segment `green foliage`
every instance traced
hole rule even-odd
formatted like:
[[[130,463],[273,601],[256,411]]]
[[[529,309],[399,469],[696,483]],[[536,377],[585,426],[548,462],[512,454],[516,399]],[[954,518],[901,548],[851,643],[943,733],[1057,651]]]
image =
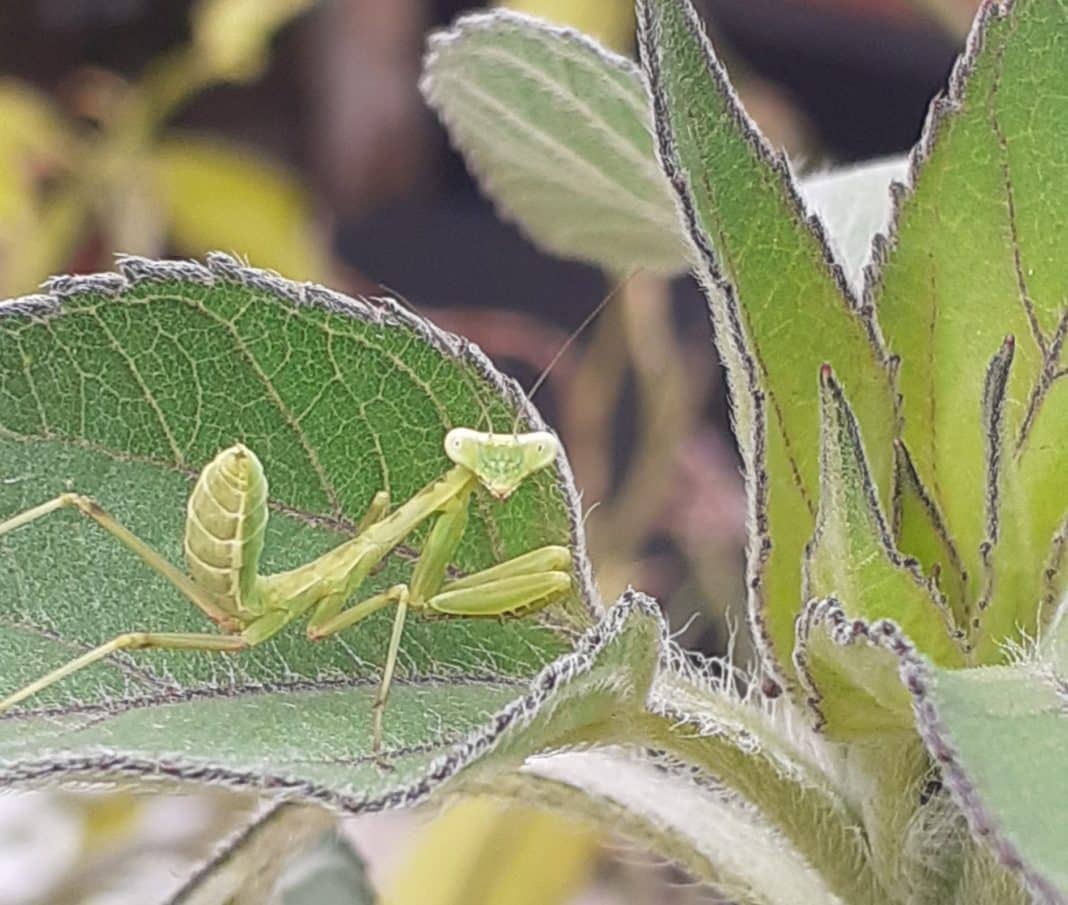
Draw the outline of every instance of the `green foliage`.
[[[902,357],[898,385],[902,395],[903,438],[919,478],[946,526],[964,574],[967,616],[982,623],[970,628],[984,662],[1001,659],[1000,643],[1038,632],[1038,605],[1044,600],[1048,610],[1067,586],[1062,572],[1051,581],[1044,573],[1054,537],[1066,522],[1068,477],[1063,454],[1068,442],[1068,380],[1061,378],[1068,313],[1063,245],[1068,189],[1068,100],[1063,91],[1063,35],[1068,6],[1055,0],[1020,0],[1003,13],[1000,4],[990,4],[973,36],[970,56],[954,73],[949,99],[936,103],[934,124],[915,156],[914,190],[901,196],[894,233],[880,248],[869,292],[892,351]],[[1004,444],[996,474],[990,470],[990,440],[981,405],[989,362],[1009,335],[1016,337],[1015,352],[1004,401]],[[932,535],[920,530],[902,537],[902,546],[924,560],[939,560],[941,551],[931,551]]]
[[[804,852],[843,902],[991,902],[1065,900],[1063,732],[1063,620],[1049,633],[1068,586],[1065,549],[1068,532],[1068,401],[1066,270],[1062,249],[1068,116],[1063,86],[1064,0],[1022,0],[985,4],[945,98],[937,101],[905,187],[896,187],[889,237],[878,241],[859,299],[841,275],[830,245],[847,249],[847,270],[856,273],[856,249],[870,234],[845,218],[833,218],[831,237],[809,217],[783,159],[768,148],[738,104],[688,0],[644,0],[638,4],[639,35],[658,158],[673,191],[697,276],[708,294],[718,348],[730,382],[735,428],[745,465],[750,505],[750,621],[763,644],[763,669],[786,679],[789,704],[808,710],[818,748],[826,736],[843,744],[825,775],[830,787],[857,806],[833,819],[865,836],[874,885],[846,887],[826,851]],[[463,20],[448,37],[448,66],[432,53],[426,90],[481,176],[483,187],[543,245],[618,268],[618,264],[569,234],[586,202],[559,205],[555,227],[522,192],[503,179],[486,138],[470,138],[477,116],[469,97],[509,98],[509,121],[532,129],[544,118],[525,92],[541,70],[556,71],[576,39],[538,24],[501,17]],[[782,833],[790,818],[731,761],[709,761],[674,738],[657,743],[741,794]],[[737,717],[722,712],[697,718],[709,696],[672,691],[675,716],[722,740]],[[590,122],[608,122],[604,87],[623,67],[602,57],[600,80],[588,70],[598,59],[588,51],[583,75]],[[495,77],[469,64],[495,31],[509,36],[509,74]],[[750,877],[739,893],[722,852],[711,875],[741,901],[778,901]],[[567,154],[557,148],[553,176],[560,183]],[[821,819],[809,812],[801,820],[811,837]],[[463,90],[441,99],[460,77]],[[579,131],[569,150],[587,147]],[[785,835],[804,847],[804,832]]]
[[[666,274],[685,270],[687,251],[677,226],[669,186],[656,164],[649,127],[646,97],[636,66],[575,32],[544,25],[516,14],[503,13],[467,16],[451,31],[432,37],[423,80],[424,95],[445,123],[504,216],[516,220],[537,243],[560,256],[594,261],[621,274],[640,266]]]
[[[749,494],[750,617],[764,656],[753,682],[739,682],[734,665],[685,658],[668,640],[653,603],[631,592],[603,617],[592,607],[575,495],[564,465],[501,507],[482,500],[455,565],[472,570],[547,541],[572,545],[580,592],[536,621],[414,621],[404,638],[401,681],[386,716],[391,773],[368,757],[370,683],[381,661],[388,617],[316,647],[295,631],[239,657],[161,653],[108,662],[67,681],[0,723],[0,781],[101,773],[169,775],[268,786],[354,810],[407,804],[443,789],[525,798],[579,813],[666,853],[740,903],[995,905],[1068,900],[1064,690],[1068,682],[1066,412],[1067,270],[1060,246],[1068,169],[1062,51],[1067,0],[1019,0],[985,5],[946,99],[937,104],[858,300],[782,159],[768,148],[740,108],[688,0],[643,0],[637,15],[651,120],[636,69],[581,37],[510,13],[470,18],[432,43],[424,89],[497,202],[544,246],[621,271],[640,265],[671,272],[689,260],[707,292],[721,358],[727,370]],[[0,327],[0,513],[17,512],[74,482],[175,559],[189,477],[219,447],[243,439],[264,458],[275,504],[266,553],[274,569],[297,563],[339,540],[383,485],[401,498],[442,471],[441,434],[450,425],[540,423],[520,396],[467,347],[388,303],[365,303],[275,279],[216,256],[207,267],[127,261],[123,277],[54,282],[48,296],[8,303]],[[14,688],[88,644],[130,627],[201,628],[202,618],[93,527],[67,513],[3,539],[1,675]],[[374,587],[385,587],[411,568],[410,555],[393,556]],[[857,235],[836,239],[855,274]]]
[[[49,295],[5,304],[0,322],[0,444],[3,450],[2,511],[10,515],[71,486],[94,496],[129,528],[178,563],[186,497],[196,469],[220,447],[240,439],[257,451],[268,474],[272,512],[264,554],[268,571],[298,565],[348,536],[374,493],[386,486],[399,502],[447,468],[441,440],[451,426],[473,424],[537,426],[537,416],[476,351],[389,303],[357,302],[309,285],[292,284],[215,255],[209,268],[126,260],[121,277],[59,279]],[[192,652],[147,653],[90,668],[39,694],[28,709],[0,720],[0,770],[8,779],[54,769],[139,771],[163,760],[184,776],[209,767],[239,784],[266,772],[284,787],[313,787],[338,800],[362,801],[414,783],[435,757],[466,737],[491,712],[519,696],[527,678],[568,647],[559,630],[587,628],[592,614],[580,572],[576,595],[550,612],[555,631],[535,620],[411,620],[405,635],[402,682],[390,705],[386,743],[395,769],[385,774],[368,754],[370,707],[392,617],[386,612],[331,642],[312,644],[296,629],[233,659]],[[96,526],[66,511],[3,538],[1,673],[8,692],[81,650],[128,630],[210,630],[203,615]],[[474,570],[548,542],[572,544],[578,518],[566,465],[532,479],[504,505],[480,497],[454,566]],[[401,549],[369,583],[368,591],[384,588],[410,573],[412,554]]]

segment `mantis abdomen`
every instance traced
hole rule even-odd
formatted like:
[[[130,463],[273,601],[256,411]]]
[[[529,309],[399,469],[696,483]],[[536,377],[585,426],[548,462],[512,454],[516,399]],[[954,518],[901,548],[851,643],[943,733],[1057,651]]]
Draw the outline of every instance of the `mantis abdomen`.
[[[232,614],[253,613],[261,611],[257,583],[257,573],[267,519],[267,481],[259,459],[239,443],[222,451],[203,469],[189,498],[184,546],[189,573],[198,587],[211,596],[220,609]]]

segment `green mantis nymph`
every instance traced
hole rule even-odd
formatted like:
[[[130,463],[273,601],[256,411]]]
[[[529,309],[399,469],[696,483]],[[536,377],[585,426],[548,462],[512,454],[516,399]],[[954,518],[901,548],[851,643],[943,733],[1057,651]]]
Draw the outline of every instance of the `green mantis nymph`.
[[[0,536],[62,508],[73,508],[92,519],[178,589],[220,627],[220,633],[126,632],[92,649],[0,701],[0,712],[118,650],[159,649],[236,652],[265,641],[308,612],[307,637],[318,641],[349,628],[379,610],[394,604],[396,612],[374,711],[373,752],[381,751],[383,715],[408,609],[420,609],[459,617],[493,617],[541,608],[565,595],[572,586],[570,551],[564,546],[544,546],[476,573],[447,581],[447,569],[464,533],[472,493],[479,484],[497,499],[507,499],[529,476],[553,464],[560,448],[554,435],[544,431],[515,434],[484,433],[465,428],[448,430],[443,445],[453,467],[393,510],[387,492],[376,494],[359,526],[356,536],[301,567],[277,574],[261,575],[258,570],[268,513],[266,476],[254,453],[240,443],[222,451],[201,471],[188,502],[184,545],[188,574],[182,572],[102,509],[92,498],[69,492],[0,523]],[[434,519],[408,582],[347,606],[371,571],[421,523]]]

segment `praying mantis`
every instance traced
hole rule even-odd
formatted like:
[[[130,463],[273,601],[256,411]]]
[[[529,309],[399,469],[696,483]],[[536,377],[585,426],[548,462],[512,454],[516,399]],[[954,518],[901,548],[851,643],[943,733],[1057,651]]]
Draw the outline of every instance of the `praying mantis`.
[[[303,566],[276,574],[260,575],[259,566],[268,514],[266,475],[258,457],[241,443],[223,450],[201,471],[188,500],[184,544],[187,572],[181,571],[87,496],[70,492],[0,522],[0,537],[58,510],[72,507],[111,534],[217,624],[217,633],[130,631],[92,649],[0,700],[0,713],[66,677],[119,651],[145,649],[238,652],[262,643],[307,614],[307,637],[313,641],[329,638],[391,605],[396,609],[383,672],[374,704],[372,751],[377,757],[382,747],[383,718],[408,610],[422,610],[455,617],[494,617],[533,612],[561,598],[572,588],[571,553],[566,546],[546,545],[473,574],[448,579],[448,568],[464,534],[473,491],[480,486],[500,501],[508,498],[528,477],[552,465],[560,450],[556,437],[548,431],[494,434],[457,426],[444,435],[444,451],[453,466],[394,509],[386,490],[374,495],[355,536]],[[374,568],[426,520],[433,521],[408,581],[349,605]]]

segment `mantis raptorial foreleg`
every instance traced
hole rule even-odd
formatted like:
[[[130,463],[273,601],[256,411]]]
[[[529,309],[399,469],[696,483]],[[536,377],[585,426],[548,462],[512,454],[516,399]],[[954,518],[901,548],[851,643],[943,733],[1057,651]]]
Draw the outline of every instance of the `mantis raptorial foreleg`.
[[[360,534],[385,517],[389,510],[390,504],[390,494],[386,491],[380,491],[374,496],[370,505],[356,527],[356,533]]]
[[[330,637],[392,604],[396,609],[382,680],[375,700],[373,749],[379,751],[384,711],[409,608],[467,617],[502,616],[545,605],[571,589],[571,556],[566,547],[546,546],[485,570],[451,581],[444,580],[464,534],[472,492],[478,484],[498,499],[506,499],[529,475],[552,464],[559,447],[551,433],[485,434],[458,427],[445,436],[445,451],[455,466],[391,511],[387,492],[375,493],[354,537],[309,563],[287,572],[264,576],[257,572],[267,517],[267,487],[261,464],[252,452],[240,444],[223,451],[201,472],[189,500],[184,544],[189,576],[180,571],[86,496],[69,492],[0,523],[0,537],[63,508],[73,508],[92,519],[180,591],[222,628],[223,634],[135,632],[123,634],[92,649],[0,701],[0,712],[121,649],[160,649],[236,652],[267,640],[291,622],[311,612],[307,632],[312,641]],[[344,609],[376,566],[427,519],[434,519],[408,584],[400,584]]]

